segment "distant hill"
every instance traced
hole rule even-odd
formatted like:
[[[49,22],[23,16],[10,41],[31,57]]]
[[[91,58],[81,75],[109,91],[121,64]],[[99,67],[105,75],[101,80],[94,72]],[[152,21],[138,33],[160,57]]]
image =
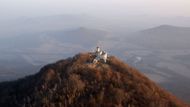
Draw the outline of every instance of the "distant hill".
[[[160,33],[160,31],[163,32],[168,32],[172,33],[176,32],[180,33],[185,32],[183,33],[188,32],[189,32],[190,27],[183,27],[168,25],[162,25],[148,29],[142,31],[142,32],[147,33],[152,33],[150,32],[154,33],[155,32]],[[180,32],[176,31],[178,30],[182,32]]]
[[[100,40],[104,40],[110,36],[109,32],[103,30],[95,29],[91,29],[83,27],[79,27],[79,28],[66,31],[62,31],[50,32],[46,34],[51,37],[52,37],[52,38],[62,42],[65,42],[75,44],[86,46],[93,46],[97,44]]]
[[[138,71],[124,63],[115,57],[114,56],[110,56],[107,63],[98,62],[97,64],[91,64],[92,61],[95,56],[90,53],[85,53],[83,54],[79,54],[71,58],[65,59],[52,64],[47,65],[42,68],[39,73],[20,79],[16,81],[6,82],[0,83],[0,106],[3,107],[77,107],[140,107],[189,107],[186,105],[175,97],[161,88]]]
[[[109,37],[110,33],[106,31],[97,29],[93,29],[82,27],[78,27],[78,28],[66,30],[48,31],[25,34],[19,35],[21,36],[11,37],[5,38],[0,40],[1,41],[0,46],[1,44],[0,49],[1,47],[18,48],[24,49],[29,48],[33,48],[40,47],[41,44],[42,46],[45,40],[45,43],[52,44],[47,42],[52,42],[55,44],[67,43],[72,44],[86,46],[96,45],[98,41],[103,40]]]
[[[137,36],[132,37],[131,41],[135,43],[149,48],[160,49],[189,49],[190,43],[190,27],[180,27],[168,25],[162,25],[160,26],[148,29],[138,32],[139,33],[135,35]]]
[[[74,15],[67,14],[63,15],[54,15],[50,16],[34,17],[20,17],[16,19],[3,22],[2,21],[0,27],[4,28],[2,29],[0,29],[0,37],[3,36],[5,37],[10,36],[15,36],[28,33],[41,32],[45,31],[54,30],[70,29],[72,28],[87,25],[85,24],[89,21],[86,20],[90,20],[88,16],[82,15]]]

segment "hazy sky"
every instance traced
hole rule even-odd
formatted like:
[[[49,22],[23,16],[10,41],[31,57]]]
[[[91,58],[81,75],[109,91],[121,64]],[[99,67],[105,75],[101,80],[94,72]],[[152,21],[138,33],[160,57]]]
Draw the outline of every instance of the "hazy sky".
[[[190,17],[190,0],[0,0],[0,14],[1,18],[11,17],[30,16],[48,15],[63,14],[88,14],[96,16],[115,16],[115,15],[124,17],[128,15],[151,15],[171,17],[181,16],[186,17]]]

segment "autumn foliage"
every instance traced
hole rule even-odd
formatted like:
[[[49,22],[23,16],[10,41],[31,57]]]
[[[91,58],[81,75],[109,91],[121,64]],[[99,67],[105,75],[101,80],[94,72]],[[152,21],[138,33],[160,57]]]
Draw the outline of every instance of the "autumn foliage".
[[[124,63],[114,56],[110,56],[107,63],[99,62],[95,64],[91,63],[95,56],[89,52],[84,54],[79,54],[71,58],[70,58],[56,62],[56,63],[45,66],[37,74],[20,79],[16,81],[8,82],[4,82],[0,84],[0,106],[3,107],[188,107],[188,106],[169,93],[162,89],[156,84],[140,73],[140,72]]]

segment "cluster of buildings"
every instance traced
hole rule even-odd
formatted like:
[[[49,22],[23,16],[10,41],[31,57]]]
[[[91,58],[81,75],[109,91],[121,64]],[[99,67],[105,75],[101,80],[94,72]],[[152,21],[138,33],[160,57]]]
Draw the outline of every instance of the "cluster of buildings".
[[[106,51],[101,50],[100,47],[96,47],[95,54],[96,56],[94,60],[93,59],[93,63],[97,63],[98,61],[103,60],[105,64],[107,61],[108,55]]]

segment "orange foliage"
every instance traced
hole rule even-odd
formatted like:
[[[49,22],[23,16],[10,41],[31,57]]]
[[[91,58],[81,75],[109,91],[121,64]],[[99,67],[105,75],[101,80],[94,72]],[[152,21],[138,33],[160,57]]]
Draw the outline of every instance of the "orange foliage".
[[[21,79],[14,82],[0,83],[0,106],[3,107],[188,107],[188,106],[169,93],[162,89],[156,84],[150,80],[142,74],[137,70],[129,66],[117,58],[113,56],[109,57],[107,63],[97,62],[99,63],[93,64],[91,63],[95,57],[92,53],[82,53],[70,58],[63,60],[59,61],[53,64],[48,65],[42,68],[40,72],[32,76]]]

